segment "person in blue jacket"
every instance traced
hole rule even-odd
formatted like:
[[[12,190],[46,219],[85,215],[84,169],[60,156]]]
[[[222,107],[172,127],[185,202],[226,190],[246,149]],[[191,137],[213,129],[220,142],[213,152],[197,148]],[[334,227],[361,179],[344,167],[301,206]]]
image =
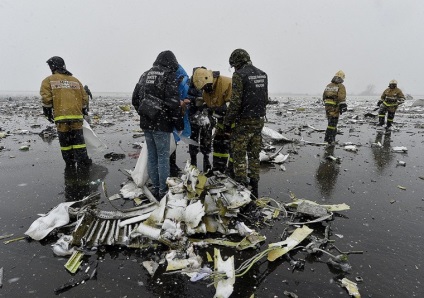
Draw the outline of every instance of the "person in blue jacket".
[[[184,128],[181,134],[182,137],[189,138],[191,134],[191,128],[189,118],[189,109],[187,105],[191,102],[188,98],[189,82],[189,78],[186,72],[183,67],[179,64],[176,72],[177,80],[179,84],[178,86],[180,99],[181,108],[184,115],[183,119],[184,123]],[[170,176],[178,176],[180,169],[176,163],[176,149],[170,156]],[[181,139],[175,128],[173,132],[176,145]]]

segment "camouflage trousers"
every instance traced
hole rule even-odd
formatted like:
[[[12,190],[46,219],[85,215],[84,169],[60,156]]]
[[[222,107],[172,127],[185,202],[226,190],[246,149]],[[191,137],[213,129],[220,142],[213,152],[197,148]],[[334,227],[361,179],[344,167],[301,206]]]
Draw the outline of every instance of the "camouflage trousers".
[[[257,119],[241,119],[237,122],[231,134],[231,149],[234,165],[234,175],[236,181],[247,184],[247,177],[248,177],[257,181],[259,180],[260,165],[259,156],[261,150],[262,140],[261,132],[264,125],[264,121],[261,117]],[[246,154],[247,156],[247,163],[246,160]]]

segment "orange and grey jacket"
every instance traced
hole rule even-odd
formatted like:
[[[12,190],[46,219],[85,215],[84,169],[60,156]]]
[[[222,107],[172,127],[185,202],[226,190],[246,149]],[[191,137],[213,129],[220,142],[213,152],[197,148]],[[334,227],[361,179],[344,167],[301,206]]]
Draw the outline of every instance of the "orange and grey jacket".
[[[82,85],[79,80],[72,76],[58,73],[56,72],[43,80],[41,85],[40,92],[43,107],[52,107],[54,110],[54,118],[55,122],[74,121],[83,121],[83,116],[82,109],[87,107],[88,101],[88,96],[84,90]]]
[[[386,106],[389,107],[393,106],[397,106],[405,100],[405,97],[400,89],[396,87],[396,88],[393,89],[389,88],[386,89],[381,96],[381,99]]]

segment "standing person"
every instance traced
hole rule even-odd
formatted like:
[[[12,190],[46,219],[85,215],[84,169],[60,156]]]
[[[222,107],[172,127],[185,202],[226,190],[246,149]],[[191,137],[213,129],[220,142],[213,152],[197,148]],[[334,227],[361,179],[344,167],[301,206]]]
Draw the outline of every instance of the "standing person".
[[[260,164],[259,155],[261,150],[262,140],[261,132],[264,125],[264,119],[266,115],[266,106],[268,103],[268,77],[266,73],[252,65],[249,54],[243,49],[236,49],[231,54],[229,60],[230,66],[236,68],[232,78],[232,94],[231,99],[224,122],[225,127],[229,127],[235,122],[235,126],[231,134],[231,147],[234,163],[234,169],[235,181],[251,187],[251,192],[254,198],[258,198],[258,188]],[[246,153],[248,158],[248,164],[246,164]]]
[[[232,171],[232,163],[230,159],[230,140],[229,136],[230,128],[225,128],[223,122],[227,109],[227,105],[226,103],[230,101],[232,90],[232,82],[230,77],[221,76],[219,71],[213,71],[202,67],[195,69],[193,76],[193,84],[198,90],[202,90],[202,97],[205,104],[216,120],[215,131],[213,138],[213,159],[212,170],[224,173],[227,169],[227,164],[229,161],[229,171]],[[204,159],[204,170],[206,173],[206,168],[210,168],[209,159]]]
[[[46,61],[49,66],[52,74],[43,80],[40,89],[40,94],[42,98],[43,112],[49,121],[56,124],[62,155],[67,167],[75,167],[75,162],[80,166],[86,166],[92,163],[88,156],[82,128],[83,122],[83,115],[87,113],[86,110],[88,101],[88,97],[84,90],[82,85],[78,79],[74,77],[66,68],[64,60],[61,57],[55,56]]]
[[[179,64],[176,74],[178,83],[178,87],[180,100],[183,116],[184,128],[181,134],[182,137],[189,138],[191,134],[191,127],[189,119],[189,110],[187,105],[190,103],[190,99],[188,99],[189,82],[189,78],[186,72],[183,67]],[[178,176],[180,169],[176,163],[176,159],[177,145],[175,151],[170,155],[170,175],[174,177]],[[174,138],[176,146],[180,140],[180,136],[174,127],[173,135],[174,133]]]
[[[191,100],[189,107],[190,121],[192,133],[191,138],[201,146],[189,145],[190,164],[197,167],[197,155],[200,151],[203,156],[203,172],[207,172],[211,167],[209,156],[211,152],[212,136],[212,129],[215,122],[212,117],[212,113],[204,103],[201,90],[196,89],[193,82],[193,75],[190,79],[188,94],[188,98]],[[195,71],[198,67],[193,69],[193,74]]]
[[[90,111],[89,108],[89,104],[90,100],[94,99],[93,98],[92,94],[88,86],[86,85],[84,85],[84,89],[87,95],[89,100],[88,99],[87,106],[87,112]]]
[[[328,123],[327,128],[325,134],[324,142],[326,142],[330,145],[334,145],[337,132],[337,127],[339,116],[340,115],[347,111],[346,96],[346,90],[343,84],[345,77],[343,70],[339,70],[334,76],[330,83],[326,87],[323,93],[323,100],[325,107],[326,115]]]
[[[387,113],[387,121],[386,130],[390,130],[391,125],[392,126],[396,110],[400,104],[404,103],[405,97],[402,92],[401,89],[397,88],[397,81],[392,79],[389,83],[389,87],[385,90],[381,96],[381,100],[378,101],[377,105],[379,108],[379,121],[378,126],[384,126],[386,113]]]
[[[181,109],[177,77],[176,72],[178,68],[178,62],[173,52],[168,50],[160,53],[153,64],[153,67],[143,73],[135,87],[132,97],[132,104],[140,116],[140,128],[144,131],[146,143],[148,151],[148,160],[147,165],[148,173],[152,183],[152,194],[157,198],[161,198],[166,194],[167,190],[166,180],[170,174],[170,164],[169,159],[171,134],[175,128],[179,131],[183,130],[183,120]]]

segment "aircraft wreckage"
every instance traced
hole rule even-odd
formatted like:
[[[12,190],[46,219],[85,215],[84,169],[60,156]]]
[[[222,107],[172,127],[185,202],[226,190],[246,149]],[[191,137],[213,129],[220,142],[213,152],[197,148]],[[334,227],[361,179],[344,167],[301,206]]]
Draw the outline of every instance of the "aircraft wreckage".
[[[213,172],[206,175],[187,162],[181,177],[168,177],[169,192],[158,202],[153,196],[146,183],[145,164],[146,153],[143,149],[134,171],[128,171],[128,181],[122,186],[120,193],[109,197],[104,183],[104,193],[111,205],[116,198],[132,199],[137,203],[136,207],[124,210],[114,207],[113,211],[99,210],[100,193],[94,193],[79,201],[61,203],[46,214],[41,216],[33,222],[25,234],[35,240],[40,240],[49,235],[62,235],[52,247],[55,255],[70,256],[64,267],[72,274],[82,273],[78,278],[55,289],[55,293],[62,292],[90,279],[95,275],[97,267],[90,273],[81,269],[85,252],[94,250],[98,247],[116,246],[137,249],[155,246],[155,252],[165,261],[144,260],[143,265],[152,277],[158,267],[167,264],[166,271],[174,274],[179,273],[187,275],[192,282],[203,280],[210,281],[216,288],[215,297],[229,297],[232,293],[237,278],[242,276],[257,262],[266,256],[270,263],[285,255],[293,269],[303,269],[305,262],[301,260],[295,260],[290,256],[290,252],[300,251],[311,254],[329,255],[328,264],[343,273],[351,271],[348,254],[361,252],[341,252],[330,238],[330,220],[334,219],[333,214],[350,209],[347,204],[329,205],[320,205],[311,201],[297,198],[291,193],[291,203],[281,203],[269,198],[259,198],[252,201],[250,190],[220,172]],[[254,230],[264,223],[270,224],[277,219],[283,220],[286,227],[279,242],[269,243],[267,248],[245,261],[237,267],[233,256],[223,259],[218,246],[226,246],[239,251],[251,248],[259,249],[267,237]],[[199,254],[202,247],[214,246],[214,257],[206,252],[206,263]],[[345,278],[339,282],[340,287],[349,285],[349,295],[355,283]],[[314,230],[313,223],[327,222]],[[330,248],[337,249],[337,256],[329,252]],[[355,297],[359,297],[359,290],[354,290]],[[318,230],[325,225],[325,233]]]

